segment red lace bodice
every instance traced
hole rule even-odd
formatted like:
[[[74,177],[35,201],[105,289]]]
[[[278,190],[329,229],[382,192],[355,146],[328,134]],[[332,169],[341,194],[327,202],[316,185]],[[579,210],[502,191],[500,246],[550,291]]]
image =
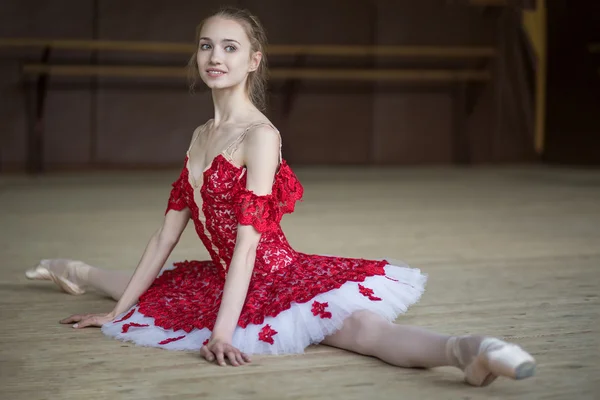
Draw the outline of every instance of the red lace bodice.
[[[274,182],[271,194],[259,196],[246,189],[246,169],[233,164],[221,154],[215,158],[203,175],[202,187],[195,189],[190,180],[188,156],[179,178],[173,183],[167,209],[182,210],[188,206],[197,233],[211,256],[211,261],[188,261],[176,263],[177,269],[165,271],[139,299],[138,306],[141,313],[155,319],[155,324],[166,329],[190,331],[194,328],[213,328],[219,308],[226,275],[234,251],[238,224],[251,225],[262,233],[246,300],[237,325],[244,327],[251,323],[262,324],[265,317],[274,316],[289,308],[292,302],[303,303],[309,301],[317,295],[340,287],[348,281],[362,282],[369,276],[384,275],[385,260],[378,261],[304,254],[296,251],[291,247],[279,225],[283,215],[294,211],[295,203],[302,198],[303,188],[288,164],[282,160]],[[317,318],[328,318],[330,314],[324,304],[315,302],[313,313]],[[360,286],[360,294],[372,301],[381,301],[371,289]],[[269,335],[265,334],[265,341],[269,340]]]
[[[276,175],[271,194],[259,196],[246,189],[246,168],[235,166],[222,155],[218,155],[203,174],[203,184],[196,194],[189,178],[188,158],[186,157],[184,168],[178,180],[173,183],[173,187],[166,211],[172,209],[181,210],[186,207],[190,209],[197,234],[201,239],[215,264],[221,266],[225,272],[230,263],[235,245],[238,224],[251,225],[262,234],[257,250],[255,269],[266,273],[278,268],[289,265],[295,260],[295,252],[289,244],[279,224],[284,214],[293,212],[297,201],[302,199],[303,188],[288,164],[283,160]]]

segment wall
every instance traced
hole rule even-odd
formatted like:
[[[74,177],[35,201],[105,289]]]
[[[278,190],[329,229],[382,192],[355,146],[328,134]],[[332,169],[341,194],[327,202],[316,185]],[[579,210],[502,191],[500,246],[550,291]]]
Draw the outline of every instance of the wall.
[[[600,53],[593,54],[588,51],[588,44],[600,42],[600,2],[581,2],[575,7],[564,0],[547,1],[548,33],[547,45],[548,52],[546,134],[544,160],[548,163],[582,165],[600,165],[600,120],[598,116],[600,109]]]
[[[273,81],[269,116],[284,134],[284,156],[293,164],[443,164],[456,162],[455,123],[454,117],[455,95],[451,87],[388,84],[301,82],[296,85],[296,96],[291,111],[286,110],[284,84]],[[51,78],[45,113],[45,165],[51,168],[94,166],[125,167],[153,167],[179,165],[194,128],[212,115],[210,95],[204,89],[194,95],[189,94],[185,82],[111,79]],[[273,44],[367,44],[496,45],[498,41],[498,11],[484,12],[479,7],[448,6],[445,0],[382,0],[350,4],[341,0],[286,2],[274,0],[244,0],[230,3],[249,8],[261,18]],[[0,17],[0,37],[85,38],[192,42],[196,24],[221,2],[215,1],[101,0],[96,9],[92,0],[57,0],[50,3],[39,0],[9,0]],[[475,89],[477,101],[473,112],[465,123],[469,159],[477,163],[530,161],[532,141],[525,140],[520,126],[498,112],[497,84],[493,82]],[[40,55],[38,51],[0,50],[0,118],[2,137],[2,169],[7,170],[23,168],[26,158],[26,130],[25,95],[19,83],[17,56],[34,60]],[[101,53],[98,62],[137,63],[144,61],[178,65],[187,63],[187,55],[165,57]],[[90,60],[91,54],[61,52],[53,54],[53,60]],[[356,62],[366,65],[385,65],[386,61],[373,59]],[[415,66],[415,60],[401,60],[396,65]],[[293,60],[272,60],[274,65],[289,65]],[[305,62],[316,65],[326,61],[308,58]],[[439,62],[429,61],[426,66],[440,66]]]

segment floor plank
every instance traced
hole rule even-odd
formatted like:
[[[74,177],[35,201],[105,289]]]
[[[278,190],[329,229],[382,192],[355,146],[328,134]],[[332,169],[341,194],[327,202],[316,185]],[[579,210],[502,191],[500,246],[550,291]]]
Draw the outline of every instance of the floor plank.
[[[539,361],[537,376],[522,382],[499,380],[488,388],[476,389],[463,385],[460,373],[446,367],[428,371],[399,369],[369,358],[322,346],[313,346],[300,356],[255,357],[252,366],[241,368],[221,368],[203,363],[196,354],[138,347],[106,338],[96,329],[76,331],[56,322],[71,313],[109,311],[113,302],[94,293],[78,297],[64,295],[48,283],[27,281],[22,272],[42,258],[70,257],[108,268],[133,270],[151,234],[161,221],[171,181],[177,177],[177,171],[150,172],[58,174],[35,178],[19,176],[0,176],[0,302],[3,324],[0,334],[0,386],[3,399],[81,398],[176,399],[363,399],[369,396],[379,399],[595,399],[600,391],[600,298],[600,172],[539,167],[469,168],[337,169],[301,168],[296,171],[305,187],[305,199],[294,214],[284,218],[283,226],[294,248],[308,253],[398,259],[429,274],[427,290],[422,300],[397,321],[455,334],[480,332],[510,339],[526,347]],[[207,254],[189,227],[170,259],[207,259]]]

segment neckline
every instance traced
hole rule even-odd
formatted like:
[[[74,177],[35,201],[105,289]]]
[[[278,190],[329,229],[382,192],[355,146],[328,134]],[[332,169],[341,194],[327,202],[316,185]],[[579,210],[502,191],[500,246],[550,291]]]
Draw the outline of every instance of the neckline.
[[[198,186],[197,180],[192,171],[190,167],[190,156],[189,149],[186,153],[186,168],[191,181],[192,186],[197,189],[197,188],[201,188],[204,184],[206,180],[205,176],[208,171],[213,168],[214,165],[219,158],[224,159],[226,163],[230,165],[233,168],[237,170],[242,170],[246,167],[236,165],[225,157],[223,151],[218,154],[212,160],[201,172],[200,176],[202,179],[202,184]]]
[[[194,176],[189,166],[190,162],[190,158],[188,152],[186,152],[186,157],[185,168],[189,177],[188,181],[194,189],[202,189],[206,181],[206,175],[209,170],[213,169],[214,165],[219,159],[223,159],[226,164],[238,171],[243,171],[247,168],[244,166],[239,166],[235,164],[224,156],[223,152],[220,153],[212,159],[212,160],[202,172],[201,174],[202,178],[202,184],[198,185]],[[287,164],[284,159],[281,159],[280,164],[277,169],[274,176],[274,183],[275,183],[282,171],[282,170]]]
[[[214,164],[219,158],[223,158],[229,166],[237,170],[245,170],[245,166],[239,166],[225,156],[225,152],[241,137],[253,126],[257,124],[269,124],[276,132],[280,132],[269,122],[260,122],[255,124],[251,124],[231,143],[223,150],[214,157],[201,172],[199,176],[202,178],[202,184],[199,186],[197,180],[190,166],[191,162],[191,158],[190,153],[195,142],[202,132],[208,123],[214,123],[214,119],[211,119],[205,123],[199,132],[194,137],[186,152],[186,160],[185,165],[192,187],[198,189],[203,187],[206,180],[205,176],[208,171],[213,168]],[[281,155],[281,150],[280,148],[279,165],[273,179],[278,177],[284,163],[283,157]]]

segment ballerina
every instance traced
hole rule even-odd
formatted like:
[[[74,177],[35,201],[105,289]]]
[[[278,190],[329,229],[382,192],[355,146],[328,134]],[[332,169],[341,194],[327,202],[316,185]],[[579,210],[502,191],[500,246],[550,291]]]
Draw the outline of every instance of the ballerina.
[[[61,321],[78,329],[95,326],[108,336],[142,345],[175,350],[198,350],[207,361],[238,366],[251,362],[250,354],[279,354],[302,353],[307,346],[319,343],[374,357],[400,367],[429,368],[452,365],[463,370],[467,383],[484,387],[500,376],[521,379],[533,376],[535,359],[520,347],[496,338],[476,335],[454,336],[394,323],[396,318],[419,300],[424,291],[426,276],[419,270],[400,263],[377,260],[305,254],[291,247],[279,224],[284,214],[292,213],[303,194],[303,187],[281,153],[281,135],[263,113],[266,76],[266,35],[258,19],[243,9],[224,8],[199,24],[196,40],[197,49],[190,62],[191,71],[211,89],[215,116],[194,131],[179,178],[173,183],[162,225],[152,236],[134,273],[97,268],[80,261],[62,259],[45,260],[25,274],[31,279],[51,280],[69,294],[80,295],[90,288],[103,292],[117,301],[114,310],[104,314],[73,315]],[[190,219],[210,256],[209,260],[194,260],[165,264]]]

